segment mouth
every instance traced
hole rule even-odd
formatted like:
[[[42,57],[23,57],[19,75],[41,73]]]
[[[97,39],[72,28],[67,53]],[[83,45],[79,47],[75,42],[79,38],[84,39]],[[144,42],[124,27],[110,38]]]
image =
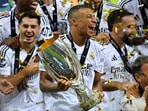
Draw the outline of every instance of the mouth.
[[[25,36],[24,40],[26,41],[31,40],[32,37],[33,39],[33,34],[28,35],[30,34],[25,34]]]
[[[94,32],[96,28],[97,27],[93,25],[88,27],[88,28],[92,31]]]

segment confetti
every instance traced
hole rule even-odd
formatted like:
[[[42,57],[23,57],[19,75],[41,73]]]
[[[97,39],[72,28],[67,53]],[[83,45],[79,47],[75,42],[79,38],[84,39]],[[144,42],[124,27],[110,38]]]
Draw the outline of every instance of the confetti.
[[[102,111],[102,108],[100,107],[99,106],[98,111]]]
[[[38,10],[35,10],[35,12],[39,17],[40,14]]]
[[[65,15],[64,14],[60,8],[58,11],[58,14],[61,16]]]
[[[111,102],[115,100],[115,98],[111,98],[110,101]]]
[[[135,55],[135,50],[132,50],[131,53],[130,51],[128,56],[130,59],[130,57]]]
[[[4,58],[3,57],[0,53],[0,59]]]
[[[129,99],[130,99],[130,95],[126,95],[126,98]]]
[[[109,84],[112,83],[112,79],[111,77],[108,81]]]
[[[136,21],[140,21],[140,17],[137,15],[134,17]]]
[[[33,93],[36,94],[39,92],[37,90],[33,90]]]
[[[144,29],[144,34],[148,34],[148,29]]]

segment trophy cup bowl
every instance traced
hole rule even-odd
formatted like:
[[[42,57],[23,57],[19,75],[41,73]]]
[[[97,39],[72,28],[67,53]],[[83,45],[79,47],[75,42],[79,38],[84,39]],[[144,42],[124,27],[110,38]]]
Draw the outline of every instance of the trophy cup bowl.
[[[66,44],[65,45],[64,41],[57,37],[52,37],[51,39],[45,40],[43,44],[39,46],[38,51],[38,53],[40,60],[44,67],[47,72],[53,79],[58,80],[58,77],[61,75],[66,77],[71,81],[72,85],[71,87],[74,89],[78,96],[78,98],[80,102],[80,108],[85,111],[90,109],[99,103],[100,103],[99,93],[98,92],[94,92],[91,90],[85,85],[84,86],[83,79],[81,73],[81,67],[76,55],[72,49]]]

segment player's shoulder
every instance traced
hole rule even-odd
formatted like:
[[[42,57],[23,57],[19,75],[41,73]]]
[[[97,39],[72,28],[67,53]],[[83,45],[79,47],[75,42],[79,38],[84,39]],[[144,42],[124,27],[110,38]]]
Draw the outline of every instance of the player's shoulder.
[[[103,49],[103,47],[101,43],[94,38],[90,38],[91,47],[92,45],[93,47]]]
[[[9,46],[5,45],[1,45],[0,48],[0,55],[2,56],[3,55],[7,55],[12,54],[12,50]]]

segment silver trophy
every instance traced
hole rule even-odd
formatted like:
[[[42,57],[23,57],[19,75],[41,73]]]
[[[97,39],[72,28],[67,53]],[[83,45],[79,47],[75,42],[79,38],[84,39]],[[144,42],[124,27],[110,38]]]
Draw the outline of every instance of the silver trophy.
[[[99,93],[98,92],[94,92],[91,90],[85,85],[84,85],[82,76],[81,71],[81,67],[79,61],[76,56],[76,55],[73,50],[64,43],[61,39],[57,37],[54,37],[50,39],[45,41],[38,49],[38,54],[41,61],[44,67],[47,72],[53,79],[58,80],[59,76],[61,75],[66,77],[71,81],[72,85],[71,87],[75,90],[78,96],[80,103],[80,108],[85,111],[90,109],[99,103],[100,103]]]

